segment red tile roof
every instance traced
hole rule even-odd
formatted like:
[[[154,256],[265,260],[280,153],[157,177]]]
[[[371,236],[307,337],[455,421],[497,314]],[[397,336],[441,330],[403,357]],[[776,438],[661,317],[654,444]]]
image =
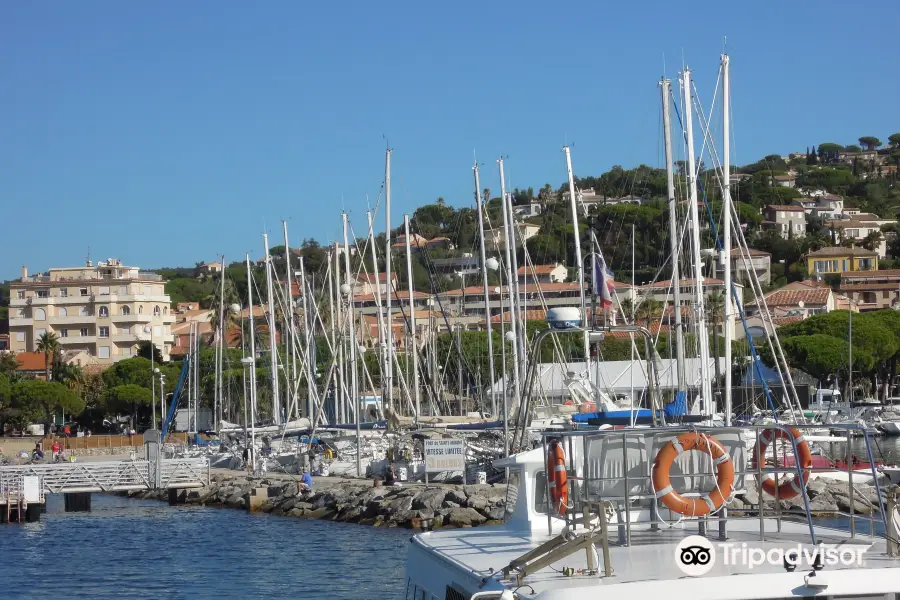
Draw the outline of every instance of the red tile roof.
[[[44,353],[40,352],[18,352],[15,356],[18,365],[17,369],[21,371],[36,372],[45,372],[46,368],[46,357]]]
[[[802,206],[788,205],[770,205],[765,208],[769,210],[781,211],[800,212],[805,212],[805,210]]]
[[[646,288],[668,288],[671,284],[671,280],[663,280],[642,286]],[[704,278],[704,285],[722,286],[725,283],[721,280],[710,278]],[[696,284],[694,279],[681,279],[680,284],[682,287]]]
[[[780,307],[792,307],[799,306],[799,302],[803,302],[806,307],[817,306],[822,306],[827,304],[831,290],[826,288],[817,288],[805,290],[776,290],[765,297],[766,303],[769,308]],[[754,306],[758,303],[755,301],[748,303],[748,306]]]
[[[557,264],[550,264],[546,265],[535,265],[531,267],[521,266],[517,271],[517,275],[546,274],[550,274],[562,265]]]

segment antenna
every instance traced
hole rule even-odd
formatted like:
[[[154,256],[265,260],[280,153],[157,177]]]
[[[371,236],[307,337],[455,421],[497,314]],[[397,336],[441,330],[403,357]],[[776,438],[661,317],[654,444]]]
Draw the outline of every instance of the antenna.
[[[91,257],[91,249],[90,244],[87,249],[86,264],[86,266],[92,266]]]
[[[382,134],[382,136],[385,141],[386,145],[386,149],[390,149],[390,146],[389,141],[385,134]]]

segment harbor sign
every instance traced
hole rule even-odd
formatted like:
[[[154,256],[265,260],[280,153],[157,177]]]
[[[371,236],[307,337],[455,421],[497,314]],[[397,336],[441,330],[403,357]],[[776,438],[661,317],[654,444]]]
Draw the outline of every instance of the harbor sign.
[[[425,439],[424,444],[425,464],[426,472],[430,473],[450,471],[465,471],[465,440],[461,439]]]

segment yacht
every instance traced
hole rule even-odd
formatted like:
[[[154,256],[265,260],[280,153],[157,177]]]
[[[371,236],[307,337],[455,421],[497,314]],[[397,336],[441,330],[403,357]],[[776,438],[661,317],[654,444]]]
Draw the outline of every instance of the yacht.
[[[844,514],[845,529],[817,522],[804,484],[813,468],[797,427],[767,425],[755,427],[677,427],[545,433],[541,446],[498,461],[495,466],[510,470],[509,513],[504,525],[471,529],[428,531],[412,537],[406,565],[406,599],[436,600],[545,600],[618,599],[763,600],[809,598],[900,600],[900,551],[895,540],[900,514],[893,505],[870,516]],[[774,438],[788,439],[801,458],[802,467],[781,468],[755,463],[744,441],[749,429],[764,444]],[[742,492],[759,478],[784,476],[782,485],[764,484],[762,489],[794,498],[789,509]],[[874,471],[871,479],[881,494]],[[851,488],[856,477],[848,476]]]

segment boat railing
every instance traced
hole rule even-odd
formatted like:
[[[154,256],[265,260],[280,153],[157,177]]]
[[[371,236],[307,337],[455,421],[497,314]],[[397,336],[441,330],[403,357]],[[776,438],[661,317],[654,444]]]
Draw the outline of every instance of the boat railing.
[[[759,540],[765,541],[774,520],[778,532],[784,521],[806,520],[810,541],[814,545],[819,544],[813,519],[823,516],[849,519],[849,538],[857,536],[857,521],[868,521],[868,535],[884,537],[887,525],[883,493],[868,434],[858,425],[840,425],[833,428],[845,430],[848,442],[852,433],[858,433],[864,441],[869,469],[855,469],[848,459],[845,472],[847,480],[848,510],[813,511],[807,485],[800,485],[797,496],[778,498],[766,495],[761,486],[765,478],[794,475],[795,481],[803,481],[804,473],[836,472],[836,468],[804,467],[798,459],[790,465],[780,457],[779,443],[769,444],[769,459],[754,461],[751,456],[766,456],[760,449],[760,435],[765,431],[782,431],[786,451],[791,449],[794,457],[799,457],[804,430],[817,428],[814,424],[773,423],[735,427],[687,426],[673,425],[664,427],[556,432],[547,432],[541,437],[545,456],[553,439],[563,446],[569,489],[569,499],[564,515],[552,511],[550,484],[536,490],[538,497],[543,497],[542,510],[546,511],[548,528],[552,533],[554,519],[562,517],[571,528],[577,527],[583,515],[611,506],[617,518],[610,526],[618,527],[619,545],[631,545],[634,528],[655,532],[668,527],[672,520],[697,521],[700,536],[716,524],[720,539],[726,539],[729,521],[754,519],[759,521]],[[726,449],[734,467],[734,489],[723,506],[707,515],[688,517],[674,513],[660,503],[653,485],[653,467],[657,452],[682,433],[701,433],[714,438]],[[710,455],[703,452],[683,452],[677,457],[670,474],[673,488],[686,497],[697,497],[716,489],[716,468]],[[859,481],[871,476],[879,506],[859,494]],[[855,512],[856,500],[873,504],[867,518]],[[757,501],[753,504],[744,484],[755,479]],[[799,496],[800,504],[786,507],[781,502]],[[743,495],[741,504],[732,503],[736,495]]]

